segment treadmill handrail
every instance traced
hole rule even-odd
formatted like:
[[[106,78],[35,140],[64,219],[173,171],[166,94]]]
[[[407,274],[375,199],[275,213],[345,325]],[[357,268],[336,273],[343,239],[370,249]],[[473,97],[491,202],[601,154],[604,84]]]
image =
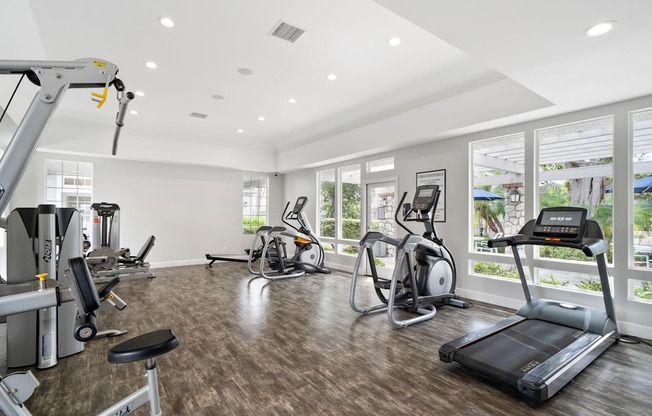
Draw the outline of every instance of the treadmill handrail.
[[[527,222],[521,229],[518,234],[489,240],[486,245],[491,248],[524,245],[538,245],[568,247],[583,251],[586,256],[593,257],[607,252],[607,246],[600,225],[594,220],[586,220],[586,226],[583,227],[584,233],[581,242],[574,242],[566,240],[562,238],[544,238],[533,235],[536,222],[534,219]]]
[[[607,246],[604,240],[588,238],[584,238],[581,243],[571,243],[563,241],[539,239],[526,239],[526,237],[522,235],[515,235],[513,236],[503,237],[496,239],[488,240],[487,245],[490,248],[525,245],[535,245],[554,246],[567,247],[581,250],[586,255],[590,257],[594,257],[607,251]]]

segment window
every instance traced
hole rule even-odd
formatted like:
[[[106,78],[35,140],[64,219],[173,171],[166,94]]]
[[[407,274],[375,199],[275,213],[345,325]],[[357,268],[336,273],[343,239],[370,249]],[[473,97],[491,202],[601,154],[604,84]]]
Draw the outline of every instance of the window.
[[[244,234],[255,234],[258,228],[267,224],[267,193],[269,186],[269,178],[265,176],[250,176],[246,175],[244,178],[243,187],[243,228]]]
[[[325,243],[325,251],[336,251],[341,254],[357,255],[358,249],[358,242],[361,236],[362,225],[361,214],[361,172],[360,165],[354,165],[317,172],[319,203],[319,235]],[[351,244],[351,240],[355,240],[355,244]]]
[[[321,237],[331,238],[335,238],[335,210],[336,206],[335,199],[335,169],[330,169],[324,171],[318,172],[319,214],[319,228],[318,232]]]
[[[361,172],[359,164],[340,168],[340,185],[341,205],[340,210],[341,214],[340,231],[340,237],[344,240],[355,240],[355,245],[342,245],[341,249],[344,254],[350,254],[357,255],[358,249],[358,243],[361,237]]]
[[[638,270],[646,272],[652,272],[652,109],[641,110],[630,114],[632,145],[633,178],[630,179],[633,184],[633,199],[631,216],[633,229],[631,234],[632,240],[633,255],[630,259],[630,266]],[[629,279],[629,286],[630,298],[639,301],[652,302],[651,280]]]
[[[92,230],[92,211],[90,207],[92,202],[93,164],[80,162],[56,160],[46,160],[46,196],[45,200],[47,204],[53,204],[59,207],[70,207],[78,209],[81,213],[82,221],[82,226],[88,236]]]
[[[543,129],[536,131],[538,158],[539,192],[539,209],[556,206],[569,206],[582,207],[588,209],[588,218],[595,220],[600,224],[607,242],[607,263],[613,263],[613,195],[612,190],[614,125],[612,116]],[[601,292],[601,285],[594,272],[585,273],[568,271],[559,261],[587,262],[595,263],[595,258],[586,256],[579,250],[563,247],[541,246],[537,248],[539,258],[553,261],[546,262],[544,267],[535,268],[538,283],[541,284],[592,292]]]
[[[556,206],[573,206],[586,208],[589,212],[588,217],[599,222],[610,247],[613,238],[612,231],[612,211],[613,201],[611,189],[613,167],[613,117],[602,118],[539,130],[536,133],[538,147],[539,173],[539,209]],[[541,247],[539,251],[540,257],[571,260],[590,260],[576,249],[554,249]],[[608,250],[608,262],[612,262],[612,250]]]
[[[633,266],[648,269],[652,266],[648,260],[652,252],[652,110],[646,110],[631,114],[632,124],[633,146],[633,176],[632,180],[634,189],[633,208],[632,214],[634,231],[633,236],[634,255]]]
[[[394,157],[386,158],[367,162],[366,172],[372,173],[390,170],[394,170]]]
[[[524,199],[524,133],[510,135],[471,143],[473,172],[473,250],[479,252],[498,252],[487,248],[486,241],[497,236],[516,234],[525,223]]]

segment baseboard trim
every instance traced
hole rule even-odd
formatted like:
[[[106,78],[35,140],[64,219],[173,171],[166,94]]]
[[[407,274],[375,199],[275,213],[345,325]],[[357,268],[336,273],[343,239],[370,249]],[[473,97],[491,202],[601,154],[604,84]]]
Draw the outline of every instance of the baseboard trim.
[[[150,268],[153,269],[172,267],[184,266],[204,264],[208,264],[206,259],[192,259],[190,260],[182,260],[174,261],[160,262],[156,262],[150,263]]]

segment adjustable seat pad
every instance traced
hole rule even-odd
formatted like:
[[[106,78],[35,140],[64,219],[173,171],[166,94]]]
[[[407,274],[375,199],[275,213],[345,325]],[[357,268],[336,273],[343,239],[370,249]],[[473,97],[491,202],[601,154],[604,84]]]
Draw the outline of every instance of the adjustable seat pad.
[[[166,353],[178,347],[179,342],[172,329],[164,329],[147,333],[130,339],[111,348],[108,353],[108,361],[111,363],[125,363],[138,361],[155,357]]]

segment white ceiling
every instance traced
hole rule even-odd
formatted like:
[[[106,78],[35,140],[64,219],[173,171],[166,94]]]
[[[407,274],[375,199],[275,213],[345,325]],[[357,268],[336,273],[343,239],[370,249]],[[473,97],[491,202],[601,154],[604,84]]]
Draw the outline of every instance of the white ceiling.
[[[0,58],[70,60],[90,56],[106,59],[120,66],[120,75],[129,90],[146,92],[129,105],[140,114],[127,117],[118,152],[118,158],[212,165],[258,171],[285,172],[393,149],[450,136],[651,94],[652,0],[556,0],[542,1],[484,0],[445,1],[429,0],[275,0],[197,0],[184,2],[168,0],[115,0],[107,4],[83,0],[3,0],[0,15]],[[87,90],[70,90],[59,108],[40,146],[49,151],[110,157],[116,106],[114,101],[97,111]],[[268,35],[280,19],[306,30],[294,44]],[[24,84],[8,112],[12,122],[18,123],[36,88]],[[588,38],[583,32],[589,25],[606,20],[618,21],[615,30],[601,38]],[[5,105],[18,77],[0,77],[0,107]],[[156,19],[169,15],[177,25],[171,29],[163,28]],[[403,44],[393,48],[386,43],[391,36],[400,36]],[[160,67],[151,71],[142,64],[151,59]],[[251,68],[253,76],[239,75],[238,68]],[[204,120],[190,117],[192,111],[209,115]],[[336,82],[325,79],[330,72],[338,75]],[[0,136],[6,143],[6,127],[0,127]],[[214,94],[224,95],[223,101],[210,98]],[[298,103],[289,105],[287,98],[294,97]]]

